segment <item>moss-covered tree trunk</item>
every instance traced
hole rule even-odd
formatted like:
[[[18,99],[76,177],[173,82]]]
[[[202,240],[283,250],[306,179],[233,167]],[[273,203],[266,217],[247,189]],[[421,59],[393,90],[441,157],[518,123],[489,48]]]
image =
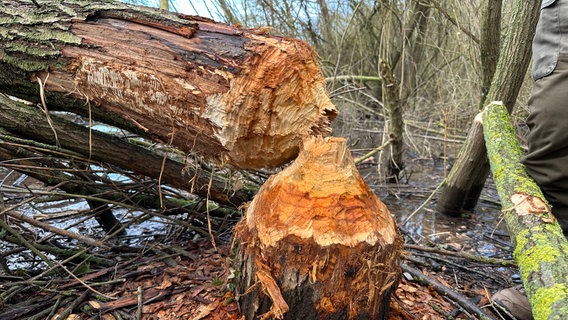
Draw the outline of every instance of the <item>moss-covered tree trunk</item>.
[[[499,58],[490,88],[485,101],[499,100],[504,102],[510,112],[514,105],[527,71],[531,56],[531,45],[539,15],[540,1],[534,1],[514,0],[513,9],[509,23],[509,28],[499,55]],[[468,210],[474,209],[489,172],[489,166],[486,155],[485,143],[479,125],[474,122],[470,130],[468,138],[460,151],[452,168],[445,181],[444,187],[437,204],[437,211],[452,215],[459,215],[463,209]]]
[[[502,204],[504,217],[514,246],[514,257],[519,267],[523,282],[533,310],[535,320],[554,319],[568,319],[568,243],[560,227],[552,215],[544,197],[538,186],[528,175],[524,167],[520,162],[523,152],[520,147],[506,107],[501,102],[492,102],[483,113],[483,125],[488,154],[494,178]]]
[[[91,116],[96,120],[109,123],[175,146],[186,152],[192,152],[242,168],[275,167],[286,163],[296,156],[303,137],[312,134],[326,134],[330,132],[329,122],[337,112],[329,99],[315,53],[305,42],[216,23],[208,19],[179,15],[145,7],[135,7],[112,1],[41,1],[16,0],[2,2],[0,9],[0,91],[34,102],[43,102],[48,110],[62,109]]]

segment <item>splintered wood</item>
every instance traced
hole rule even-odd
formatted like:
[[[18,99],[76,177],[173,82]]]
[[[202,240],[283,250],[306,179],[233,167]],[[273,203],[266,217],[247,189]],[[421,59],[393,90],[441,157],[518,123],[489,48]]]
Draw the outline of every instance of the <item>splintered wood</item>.
[[[38,74],[48,91],[62,92],[91,103],[126,120],[164,142],[168,142],[185,151],[192,152],[242,168],[276,167],[287,163],[297,155],[302,138],[307,135],[321,134],[326,135],[330,132],[330,122],[335,117],[336,109],[330,102],[323,77],[314,52],[304,41],[256,34],[253,30],[245,30],[193,17],[182,31],[139,18],[138,19],[101,15],[88,21],[74,21],[70,31],[81,41],[81,46],[65,46],[61,51],[67,62],[67,68]]]
[[[236,229],[236,243],[239,244],[236,269],[242,273],[238,286],[241,308],[248,320],[266,313],[273,315],[283,308],[279,300],[273,301],[274,293],[267,289],[266,270],[278,285],[289,310],[281,319],[352,319],[363,317],[385,320],[391,293],[398,284],[400,273],[399,259],[402,246],[402,241],[390,212],[365,183],[356,168],[343,138],[307,138],[297,159],[286,169],[268,179],[248,208],[245,216]]]

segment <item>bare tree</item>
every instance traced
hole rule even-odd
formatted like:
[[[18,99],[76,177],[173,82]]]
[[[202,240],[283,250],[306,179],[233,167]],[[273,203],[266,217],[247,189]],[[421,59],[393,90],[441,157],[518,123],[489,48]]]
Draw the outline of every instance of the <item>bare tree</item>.
[[[500,51],[499,57],[488,93],[484,100],[484,105],[494,101],[502,101],[510,112],[513,108],[526,73],[531,58],[530,45],[536,26],[541,1],[535,1],[528,5],[526,1],[517,0],[513,4],[513,10],[509,24],[509,28]],[[451,171],[446,180],[443,192],[440,196],[437,207],[440,212],[456,215],[460,213],[463,209],[470,210],[474,208],[489,172],[489,165],[486,154],[481,125],[478,121],[473,123],[466,143],[461,150]],[[493,9],[500,9],[499,1],[485,3],[494,6]],[[488,49],[489,53],[494,57],[494,49]],[[493,10],[486,10],[486,15]],[[490,66],[486,71],[490,73]]]

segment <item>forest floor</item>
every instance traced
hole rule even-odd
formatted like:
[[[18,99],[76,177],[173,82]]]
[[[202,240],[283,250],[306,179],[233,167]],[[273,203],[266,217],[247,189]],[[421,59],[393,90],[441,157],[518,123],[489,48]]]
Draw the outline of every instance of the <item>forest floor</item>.
[[[0,274],[0,290],[3,300],[0,310],[0,319],[241,319],[231,284],[232,275],[230,237],[225,236],[223,241],[219,239],[216,246],[206,237],[198,237],[193,233],[177,233],[176,237],[160,235],[159,230],[149,230],[157,236],[130,246],[123,244],[113,247],[112,252],[99,252],[102,256],[110,254],[120,256],[120,263],[106,267],[88,268],[84,273],[51,275],[48,281],[12,274]],[[518,274],[511,259],[512,248],[505,230],[499,223],[499,207],[494,187],[489,179],[476,211],[462,217],[450,218],[434,212],[435,199],[422,206],[441,178],[440,166],[429,159],[415,159],[406,167],[420,183],[388,185],[382,185],[374,177],[375,163],[360,164],[360,170],[369,184],[394,214],[405,240],[404,266],[419,270],[428,280],[419,280],[416,275],[405,271],[391,302],[390,319],[478,319],[478,315],[464,307],[464,303],[474,305],[496,319],[502,318],[491,310],[490,296],[497,291],[520,283]],[[2,245],[2,256],[18,248],[9,248]],[[440,283],[443,290],[437,289],[430,281]],[[447,294],[451,291],[455,292],[459,298]]]

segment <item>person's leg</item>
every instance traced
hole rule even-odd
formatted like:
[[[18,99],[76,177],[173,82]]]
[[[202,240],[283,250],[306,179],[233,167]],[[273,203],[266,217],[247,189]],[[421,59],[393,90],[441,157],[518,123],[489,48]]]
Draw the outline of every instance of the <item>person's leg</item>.
[[[528,154],[522,159],[528,173],[540,187],[552,207],[552,212],[557,218],[566,234],[568,230],[568,54],[561,54],[556,67],[553,73],[536,81],[533,85],[533,89],[529,104],[529,114],[527,121],[530,131],[528,135]]]

